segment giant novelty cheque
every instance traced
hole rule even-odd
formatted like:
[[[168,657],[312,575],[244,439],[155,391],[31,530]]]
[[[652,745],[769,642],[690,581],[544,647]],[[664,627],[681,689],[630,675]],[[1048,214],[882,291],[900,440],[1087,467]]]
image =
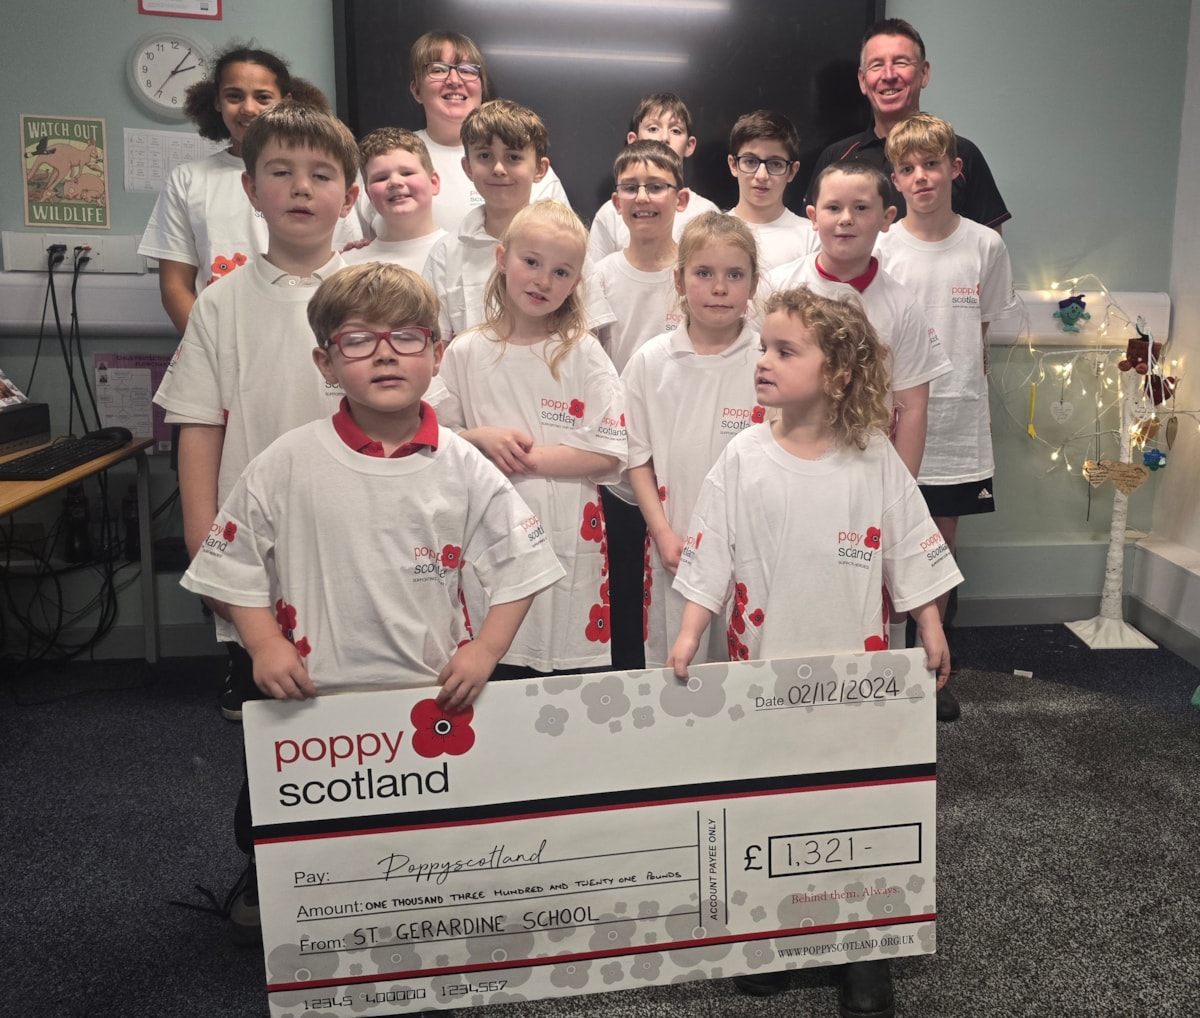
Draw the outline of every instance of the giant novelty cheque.
[[[276,1018],[308,1010],[341,1016],[416,1012],[935,951],[935,686],[919,650],[698,666],[685,685],[664,669],[489,684],[471,712],[444,714],[431,688],[247,703],[244,716],[270,1008]]]

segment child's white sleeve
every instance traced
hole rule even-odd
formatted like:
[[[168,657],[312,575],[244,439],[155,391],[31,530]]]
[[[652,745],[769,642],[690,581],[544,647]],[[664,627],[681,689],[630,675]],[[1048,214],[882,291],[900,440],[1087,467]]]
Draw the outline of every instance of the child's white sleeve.
[[[225,424],[225,405],[221,390],[221,367],[214,327],[216,318],[212,298],[206,299],[205,291],[193,307],[184,335],[152,400],[171,414],[178,415],[190,421],[221,426]]]
[[[159,259],[175,261],[199,268],[200,258],[189,213],[186,178],[189,172],[188,163],[176,167],[172,170],[165,185],[159,194],[138,248],[139,254]]]
[[[646,464],[652,457],[649,422],[649,413],[646,396],[646,359],[643,347],[634,353],[621,376],[625,395],[625,412],[628,447],[628,466],[632,468]]]
[[[994,236],[987,238],[989,242],[985,252],[981,283],[980,305],[982,321],[988,322],[1014,314],[1018,306],[1013,283],[1010,259],[1004,242],[994,230],[987,231]]]
[[[554,552],[544,525],[503,474],[472,447],[467,454],[468,468],[474,471],[470,486],[471,494],[462,560],[471,564],[483,587],[489,604],[507,603],[537,593],[561,579],[566,573]]]
[[[465,367],[462,363],[462,355],[469,352],[469,340],[465,338],[446,347],[438,373],[434,380],[441,380],[441,399],[434,407],[440,424],[456,432],[466,429],[467,425],[462,389],[464,383]]]
[[[250,607],[269,607],[272,603],[269,563],[273,553],[274,528],[268,512],[252,489],[257,472],[253,463],[236,483],[229,497],[221,507],[206,539],[180,582],[185,589],[232,604]]]
[[[593,218],[590,230],[587,253],[592,263],[597,263],[609,254],[621,250],[623,246],[617,234],[617,225],[623,225],[615,206],[609,201],[600,207]]]
[[[736,458],[730,456],[728,446],[703,482],[690,522],[673,587],[680,594],[719,616],[723,614],[733,576],[736,547],[736,500],[738,489]]]
[[[597,341],[589,335],[580,348],[586,357],[581,426],[574,428],[563,438],[562,445],[616,457],[617,464],[604,475],[588,478],[596,484],[610,484],[618,481],[627,464],[628,450],[624,411],[624,394],[620,380],[610,360]]]
[[[433,289],[439,304],[439,327],[442,340],[448,343],[454,335],[449,314],[447,298],[448,294],[446,271],[448,252],[448,242],[453,238],[448,234],[436,243],[430,251],[421,274]]]

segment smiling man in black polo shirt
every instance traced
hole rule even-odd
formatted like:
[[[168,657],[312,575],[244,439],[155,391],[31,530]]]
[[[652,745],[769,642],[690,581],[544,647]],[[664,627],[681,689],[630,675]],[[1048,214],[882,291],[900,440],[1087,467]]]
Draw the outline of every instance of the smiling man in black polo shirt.
[[[930,68],[922,38],[912,25],[902,19],[886,19],[875,24],[865,33],[858,73],[859,86],[873,109],[873,124],[867,130],[832,144],[822,152],[813,169],[808,192],[811,198],[811,183],[826,165],[844,159],[867,161],[881,169],[890,179],[891,169],[884,155],[884,142],[891,127],[920,110],[920,96],[930,77]],[[957,214],[998,230],[1011,216],[980,150],[960,134],[957,139],[959,156],[963,162],[962,172],[952,184],[952,207]],[[897,206],[899,219],[905,214],[905,201],[893,187],[892,203]]]

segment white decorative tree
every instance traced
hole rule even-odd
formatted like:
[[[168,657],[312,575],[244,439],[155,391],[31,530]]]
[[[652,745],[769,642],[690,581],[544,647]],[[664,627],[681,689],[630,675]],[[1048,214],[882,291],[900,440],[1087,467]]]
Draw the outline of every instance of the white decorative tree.
[[[1104,580],[1099,614],[1089,619],[1065,623],[1091,649],[1152,649],[1158,646],[1123,619],[1123,574],[1129,495],[1118,486],[1114,493]],[[1134,423],[1138,388],[1146,385],[1146,377],[1133,371],[1121,372],[1119,459],[1121,464],[1129,464],[1132,445],[1131,436]]]

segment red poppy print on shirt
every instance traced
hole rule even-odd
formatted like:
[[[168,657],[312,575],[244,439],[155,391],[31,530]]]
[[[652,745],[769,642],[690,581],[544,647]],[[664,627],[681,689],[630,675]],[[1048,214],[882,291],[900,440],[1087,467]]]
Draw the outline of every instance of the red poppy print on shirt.
[[[610,610],[608,604],[594,604],[589,611],[589,620],[585,630],[585,636],[589,642],[609,643],[610,638]]]
[[[311,647],[306,637],[302,637],[299,641],[296,641],[294,645],[297,652],[303,657],[307,657],[311,652]]]
[[[571,399],[569,406],[568,411],[571,416],[577,418],[582,418],[584,414],[584,401],[577,399]]]
[[[235,523],[230,521],[225,524],[223,531],[223,539],[227,542],[233,542],[236,536],[237,531],[237,527]]]
[[[604,534],[602,509],[600,503],[596,502],[588,502],[585,506],[580,531],[580,535],[583,540],[599,543],[603,543]]]
[[[867,531],[863,542],[864,546],[869,548],[876,549],[880,548],[881,542],[881,532],[879,528],[869,527]]]
[[[765,419],[765,408],[756,404],[751,413],[751,419],[752,423],[762,423]]]
[[[233,271],[247,262],[247,257],[243,254],[237,253],[231,259],[219,254],[210,265],[212,276],[206,283],[210,284]]]
[[[453,570],[461,567],[461,547],[448,544],[442,549],[440,559],[443,566],[447,569]]]
[[[757,608],[748,615],[749,621],[756,627],[761,627],[765,619],[765,614],[761,608]]]
[[[475,741],[475,734],[471,726],[474,709],[468,708],[456,713],[448,713],[433,699],[425,699],[415,704],[410,713],[410,720],[413,727],[412,744],[414,752],[425,758],[447,755],[459,756],[470,750]]]
[[[888,649],[888,642],[887,637],[875,636],[867,637],[864,642],[864,649],[867,651],[876,651]]]
[[[295,629],[297,622],[297,615],[295,607],[287,603],[282,598],[277,600],[275,606],[276,620],[283,632],[287,635]]]

